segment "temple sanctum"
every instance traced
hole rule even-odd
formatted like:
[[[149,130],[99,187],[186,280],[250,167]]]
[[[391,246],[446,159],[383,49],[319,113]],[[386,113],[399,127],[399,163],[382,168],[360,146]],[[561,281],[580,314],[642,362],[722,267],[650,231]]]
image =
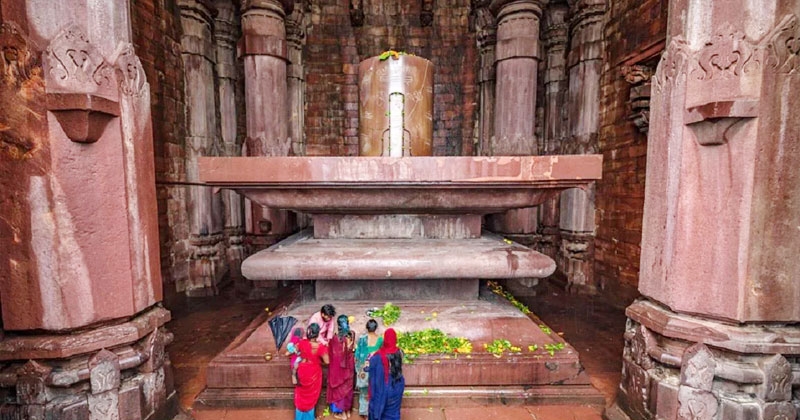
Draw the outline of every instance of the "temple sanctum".
[[[397,331],[405,354],[402,419],[800,420],[800,157],[800,0],[0,0],[0,419],[133,420],[291,419],[295,415],[291,369],[278,320],[302,325],[325,304],[333,304],[359,335],[370,317]],[[316,411],[318,419],[331,418],[324,385]]]

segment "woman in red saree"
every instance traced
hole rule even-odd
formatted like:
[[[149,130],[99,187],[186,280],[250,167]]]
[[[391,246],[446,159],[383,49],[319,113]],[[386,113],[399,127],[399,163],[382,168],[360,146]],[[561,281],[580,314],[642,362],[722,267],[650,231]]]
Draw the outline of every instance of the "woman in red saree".
[[[330,360],[328,375],[327,401],[335,417],[343,420],[349,418],[352,409],[354,396],[355,362],[354,356],[355,336],[350,329],[347,315],[340,315],[337,319],[338,331],[329,342]]]
[[[321,393],[322,383],[322,364],[329,364],[328,350],[325,345],[317,342],[320,331],[319,324],[313,323],[307,328],[306,339],[302,340],[298,345],[301,361],[297,369],[298,384],[295,388],[294,400],[296,409],[295,420],[315,420],[314,410]]]

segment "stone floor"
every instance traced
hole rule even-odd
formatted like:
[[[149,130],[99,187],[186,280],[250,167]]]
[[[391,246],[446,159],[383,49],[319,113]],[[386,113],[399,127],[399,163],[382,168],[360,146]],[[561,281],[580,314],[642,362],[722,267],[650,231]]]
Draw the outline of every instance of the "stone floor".
[[[210,409],[202,407],[194,401],[204,387],[207,363],[218,353],[265,308],[275,308],[289,303],[280,299],[257,301],[245,301],[236,297],[229,291],[220,296],[209,298],[170,298],[165,302],[174,316],[168,327],[175,334],[175,340],[168,349],[172,361],[182,414],[175,420],[204,420],[293,419],[293,410],[277,409]],[[517,296],[524,303],[555,331],[562,335],[580,353],[582,362],[590,376],[592,384],[605,396],[607,405],[613,401],[620,378],[625,318],[623,310],[606,304],[602,298],[567,294],[558,288],[544,283],[536,287],[536,296]],[[410,408],[403,410],[403,420],[465,420],[490,418],[540,420],[600,419],[601,410],[595,407],[576,405],[558,406],[489,406],[478,408],[458,408],[446,407]]]

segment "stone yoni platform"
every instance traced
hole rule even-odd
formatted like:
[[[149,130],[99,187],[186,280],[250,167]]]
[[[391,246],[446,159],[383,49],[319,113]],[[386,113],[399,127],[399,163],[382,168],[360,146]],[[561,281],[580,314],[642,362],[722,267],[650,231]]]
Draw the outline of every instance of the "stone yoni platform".
[[[527,316],[504,300],[493,297],[479,300],[403,301],[392,302],[402,309],[401,318],[391,327],[400,332],[437,328],[452,336],[468,338],[473,343],[473,353],[464,355],[423,355],[403,367],[410,398],[403,405],[414,404],[414,399],[444,398],[458,400],[502,398],[509,402],[523,403],[542,400],[559,401],[563,399],[580,400],[587,403],[602,404],[602,396],[592,387],[578,360],[578,353],[555,332],[550,331],[534,316]],[[265,314],[257,319],[208,365],[207,388],[199,399],[207,405],[249,405],[258,406],[291,405],[292,388],[289,361],[284,348],[278,351],[268,324],[269,315]],[[355,320],[352,325],[358,335],[363,333],[367,318],[366,311],[377,304],[373,301],[332,301],[339,314],[353,315]],[[496,339],[507,339],[523,350],[518,354],[505,353],[498,358],[482,347]],[[302,323],[320,307],[318,302],[296,305],[280,314],[294,316]],[[545,349],[545,345],[565,344],[551,356]],[[264,353],[272,354],[272,360],[265,360]],[[527,348],[532,345],[538,346],[534,352]],[[386,328],[380,322],[379,334]]]

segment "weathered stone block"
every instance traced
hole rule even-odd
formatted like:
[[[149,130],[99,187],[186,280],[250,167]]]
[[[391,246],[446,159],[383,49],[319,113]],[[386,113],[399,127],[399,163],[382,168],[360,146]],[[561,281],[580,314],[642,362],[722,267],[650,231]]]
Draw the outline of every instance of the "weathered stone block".
[[[707,391],[711,391],[713,383],[716,362],[713,355],[705,345],[699,343],[691,346],[684,352],[681,367],[681,384],[700,390]]]
[[[88,396],[88,404],[90,415],[90,420],[120,420],[119,411],[119,401],[117,392],[116,390],[98,394],[92,394]]]
[[[103,349],[89,360],[90,379],[92,394],[98,394],[119,388],[120,382],[120,370],[118,357],[113,353],[107,350]]]
[[[714,420],[719,408],[719,404],[715,396],[710,392],[696,389],[685,386],[681,386],[678,391],[678,399],[679,403],[678,416],[678,420]]]

